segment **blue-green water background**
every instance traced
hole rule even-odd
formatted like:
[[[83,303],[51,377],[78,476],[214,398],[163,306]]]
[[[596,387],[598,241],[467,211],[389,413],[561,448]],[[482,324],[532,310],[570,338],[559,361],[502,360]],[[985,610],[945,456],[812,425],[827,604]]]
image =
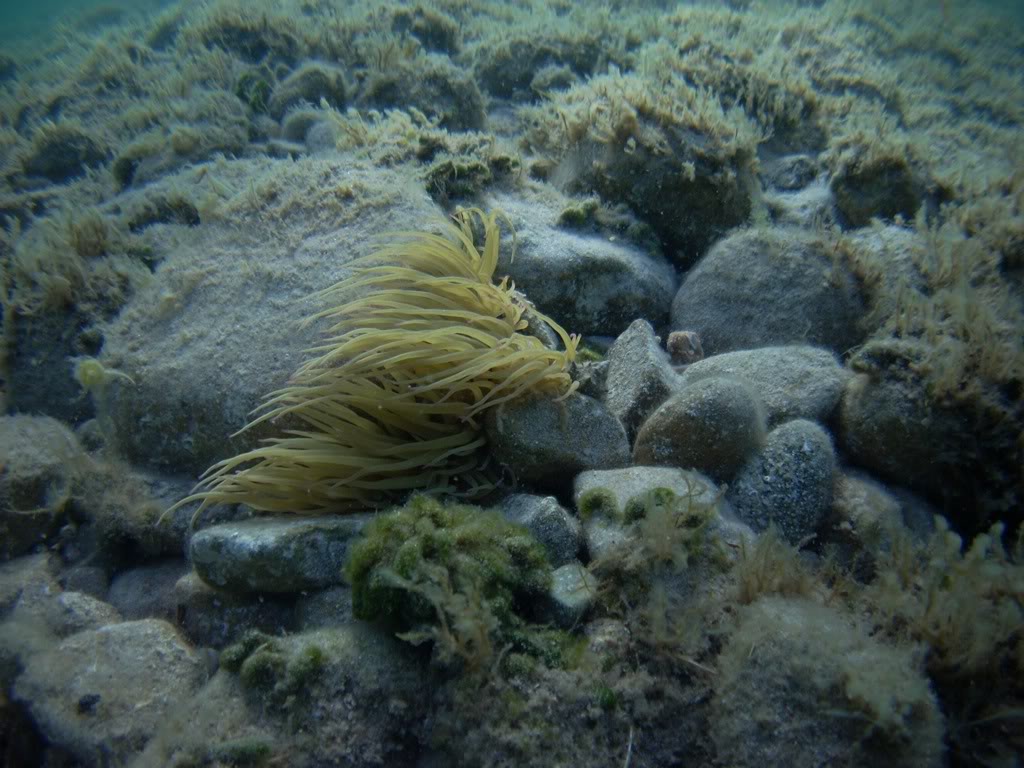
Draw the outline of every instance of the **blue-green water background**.
[[[73,15],[96,9],[122,9],[127,13],[152,11],[174,4],[172,0],[133,0],[129,2],[112,2],[100,0],[36,0],[30,2],[8,0],[0,4],[0,42],[22,39],[27,35],[48,32],[61,17],[69,14]],[[996,8],[1013,15],[1024,22],[1024,2],[1020,0],[946,0],[953,22],[957,14],[968,13],[972,7]],[[670,7],[671,2],[639,2],[635,5]],[[631,3],[616,3],[617,7],[628,7]],[[893,0],[895,8],[901,6],[901,0]],[[602,7],[602,3],[595,3],[595,8]],[[1020,43],[1024,48],[1024,34]],[[942,0],[936,0],[936,4],[940,5]]]

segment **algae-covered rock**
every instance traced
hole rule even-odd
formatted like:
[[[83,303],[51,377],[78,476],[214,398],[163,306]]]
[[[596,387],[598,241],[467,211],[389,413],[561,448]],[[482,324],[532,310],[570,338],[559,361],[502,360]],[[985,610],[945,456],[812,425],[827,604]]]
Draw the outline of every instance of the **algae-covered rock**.
[[[254,224],[243,229],[206,222],[159,246],[160,269],[105,329],[104,359],[133,378],[135,386],[112,388],[101,404],[120,454],[140,464],[196,474],[218,460],[253,446],[261,436],[256,430],[232,439],[267,393],[281,386],[317,337],[316,329],[301,326],[299,320],[323,307],[308,297],[338,280],[351,260],[372,250],[374,234],[394,229],[398,220],[411,229],[436,220],[440,213],[422,193],[408,190],[407,178],[376,169],[372,175],[340,161],[312,160],[268,166],[265,161],[239,161],[208,172],[219,177],[215,187],[255,188],[268,183],[268,197],[245,196],[232,202],[237,216],[253,216]],[[389,205],[369,205],[352,197],[357,189],[388,195]]]
[[[55,534],[72,495],[76,476],[84,464],[85,456],[74,434],[60,422],[48,417],[22,416],[0,416],[0,560],[24,554],[44,543]]]
[[[557,498],[550,496],[538,496],[527,494],[513,494],[504,499],[501,506],[503,516],[512,523],[523,526],[545,547],[549,562],[556,568],[575,561],[579,554],[582,544],[582,532],[579,520],[557,502]]]
[[[275,87],[266,107],[272,117],[279,121],[292,108],[301,104],[320,105],[321,99],[335,109],[343,110],[346,102],[346,89],[344,73],[340,68],[321,62],[311,62],[305,64],[293,72]]]
[[[880,764],[918,768],[943,765],[943,720],[936,699],[912,650],[885,645],[870,637],[865,629],[836,610],[805,600],[768,597],[743,610],[737,629],[718,658],[710,728],[720,761],[740,768],[769,765],[809,765],[854,766]]]
[[[579,624],[596,602],[599,585],[596,577],[578,562],[572,562],[555,569],[552,575],[552,587],[545,601],[544,612],[555,625],[567,629],[571,629]]]
[[[90,168],[96,167],[106,159],[107,151],[100,141],[81,126],[72,122],[46,123],[37,129],[30,152],[24,159],[24,173],[29,176],[41,177],[56,183],[63,183],[81,176]]]
[[[72,635],[50,650],[29,657],[24,671],[16,680],[12,696],[25,706],[46,738],[88,764],[100,754],[121,765],[142,749],[176,705],[193,696],[207,677],[207,666],[171,625],[159,619],[120,623]]]

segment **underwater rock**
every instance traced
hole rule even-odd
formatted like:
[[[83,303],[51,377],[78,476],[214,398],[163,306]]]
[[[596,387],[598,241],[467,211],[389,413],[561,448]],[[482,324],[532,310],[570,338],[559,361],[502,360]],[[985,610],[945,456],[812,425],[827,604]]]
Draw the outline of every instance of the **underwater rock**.
[[[386,11],[392,14],[391,23],[391,31],[399,35],[408,35],[416,39],[426,50],[453,55],[460,51],[461,23],[451,16],[435,9],[418,5],[411,8],[397,7]]]
[[[357,537],[371,515],[340,515],[326,517],[260,518],[216,525],[199,531],[190,541],[190,557],[198,575],[211,586],[237,592],[289,593],[320,588],[342,583],[342,567],[350,542]]]
[[[279,122],[291,108],[304,103],[318,107],[322,100],[332,107],[340,111],[344,111],[347,97],[344,72],[338,67],[322,62],[308,62],[290,74],[274,88],[267,107],[270,115]]]
[[[483,98],[474,80],[462,69],[453,65],[446,55],[427,54],[411,62],[401,62],[393,69],[374,73],[367,81],[358,97],[359,106],[383,109],[417,109],[428,116],[436,118],[440,127],[453,131],[483,130],[486,120]]]
[[[195,695],[207,676],[207,667],[200,657],[168,622],[152,619],[112,625],[72,635],[51,649],[30,656],[13,689],[13,698],[27,708],[42,733],[52,744],[64,748],[85,764],[91,764],[99,754],[115,764],[124,764],[145,745],[175,706]]]
[[[176,613],[175,584],[191,569],[183,559],[172,559],[143,565],[123,571],[115,576],[111,583],[106,599],[127,619],[160,618],[170,621],[174,621]]]
[[[80,592],[64,591],[54,596],[46,602],[42,615],[49,629],[56,637],[63,638],[88,630],[94,630],[121,622],[123,617],[115,607],[106,602]]]
[[[794,228],[748,229],[719,240],[701,261],[689,271],[672,304],[671,328],[697,331],[708,356],[735,350],[794,343],[826,347],[842,355],[862,338],[858,325],[865,311],[860,289],[853,275],[835,258],[821,238]]]
[[[717,660],[710,728],[720,762],[742,768],[770,765],[855,767],[866,765],[935,768],[944,764],[942,714],[913,649],[884,645],[870,637],[865,629],[837,610],[807,600],[766,597],[741,611],[739,625]]]
[[[827,548],[837,563],[848,569],[860,582],[869,583],[875,574],[875,566],[879,558],[889,556],[895,541],[901,536],[908,536],[914,544],[925,545],[935,529],[935,517],[940,513],[924,500],[905,489],[889,488],[865,473],[854,470],[841,470],[837,475],[831,512],[826,530],[819,530],[821,548]]]
[[[336,765],[364,768],[384,766],[413,767],[429,721],[427,706],[434,691],[415,655],[388,632],[364,623],[277,637],[253,632],[220,654],[220,670],[185,706],[170,715],[137,763],[142,768],[201,763],[209,765],[285,765],[296,768]]]
[[[608,408],[622,423],[631,441],[649,414],[667,399],[673,391],[680,387],[679,377],[669,363],[668,358],[650,324],[644,320],[636,320],[618,337],[607,353],[608,369],[604,402]]]
[[[818,170],[817,163],[813,157],[805,154],[794,154],[780,158],[770,166],[767,172],[768,183],[776,189],[787,192],[794,192],[806,188],[816,177]]]
[[[71,497],[78,468],[85,462],[85,456],[74,434],[60,422],[49,417],[19,415],[0,417],[0,559],[7,559],[24,554],[45,543],[56,533]]]
[[[585,471],[579,474],[575,479],[573,495],[576,508],[583,521],[596,514],[620,519],[629,502],[656,488],[666,488],[681,496],[688,494],[692,487],[699,484],[711,490],[706,502],[714,498],[714,483],[699,473],[687,469],[656,466],[634,466],[618,469]]]
[[[0,618],[5,618],[23,599],[27,602],[35,601],[60,592],[60,587],[56,577],[59,566],[59,559],[47,553],[23,557],[0,563]]]
[[[850,379],[844,391],[840,408],[839,437],[842,445],[854,462],[877,473],[883,478],[925,493],[949,485],[950,473],[958,458],[950,452],[950,446],[965,444],[958,437],[965,429],[955,412],[943,410],[927,397],[922,382],[894,371],[882,377],[859,374]]]
[[[301,595],[295,603],[294,610],[294,622],[296,631],[301,632],[336,627],[352,621],[353,600],[351,589],[347,586],[330,587],[313,593]]]
[[[699,335],[694,331],[673,331],[669,334],[666,344],[666,351],[673,366],[683,366],[690,365],[704,359],[703,347]]]
[[[546,67],[564,67],[578,75],[585,76],[593,71],[603,55],[599,41],[590,35],[584,34],[570,35],[543,34],[528,36],[515,34],[501,36],[496,45],[478,48],[475,75],[482,88],[492,95],[502,99],[531,100],[542,96],[531,89],[536,74]]]
[[[908,219],[914,216],[923,198],[923,187],[905,157],[893,156],[872,157],[864,161],[843,162],[832,176],[830,185],[843,223],[850,227],[863,227],[869,224],[872,218],[891,219],[899,214]]]
[[[546,598],[542,614],[554,624],[564,629],[571,629],[579,624],[596,601],[599,584],[596,577],[578,562],[572,562],[555,569],[552,575],[552,587]]]
[[[30,152],[24,159],[23,166],[25,174],[31,177],[42,177],[55,183],[63,183],[82,176],[88,169],[99,165],[107,158],[107,151],[97,139],[77,124],[60,122],[53,124],[47,124],[37,129]]]
[[[92,399],[83,395],[82,387],[74,380],[69,359],[79,355],[87,348],[85,335],[80,329],[93,321],[87,313],[71,308],[62,308],[27,314],[16,314],[10,327],[5,353],[5,375],[7,406],[12,411],[50,416],[72,424],[78,424],[94,415]]]
[[[104,402],[116,448],[127,460],[180,473],[199,473],[218,460],[254,446],[262,436],[257,429],[232,439],[267,393],[281,386],[302,361],[303,352],[318,339],[315,329],[300,327],[298,320],[323,307],[308,297],[344,276],[346,263],[373,250],[375,234],[392,230],[398,221],[413,229],[438,220],[441,212],[419,191],[409,189],[406,180],[381,169],[370,172],[351,168],[340,160],[299,160],[273,172],[276,202],[286,207],[279,211],[266,200],[251,201],[262,223],[245,232],[208,222],[188,230],[183,240],[159,245],[161,267],[105,329],[104,350],[137,384],[112,390]],[[392,204],[379,207],[348,199],[339,204],[335,183],[370,190],[367,195],[386,194]],[[245,160],[230,168],[238,183],[246,185],[266,160]],[[324,231],[309,235],[311,217],[347,217],[344,226],[324,220]],[[313,165],[334,182],[316,182],[315,189],[300,186],[313,175]]]
[[[769,347],[724,353],[691,364],[679,376],[680,385],[686,386],[700,379],[717,376],[735,377],[744,381],[757,393],[763,406],[769,427],[798,417],[826,423],[834,415],[846,384],[852,374],[839,362],[834,353],[818,347],[795,346]]]
[[[263,594],[239,594],[214,588],[203,582],[195,572],[189,572],[180,578],[174,586],[173,596],[176,621],[191,642],[199,646],[220,649],[234,641],[247,630],[254,629],[274,635],[279,635],[293,627],[292,607],[289,600],[279,600]]]
[[[552,207],[532,201],[524,201],[506,196],[495,196],[494,205],[508,214],[515,223],[516,252],[506,248],[499,260],[499,274],[507,274],[539,310],[551,316],[568,330],[586,335],[617,335],[637,318],[644,318],[656,325],[664,324],[676,285],[674,270],[662,257],[648,253],[626,241],[593,234],[584,234],[544,224],[556,215]]]
[[[812,182],[805,187],[791,192],[785,191],[766,191],[764,195],[764,203],[773,223],[777,226],[802,228],[808,230],[814,230],[824,226],[837,226],[834,196],[824,178]]]
[[[737,546],[753,541],[754,535],[747,525],[738,520],[721,494],[717,485],[708,477],[692,470],[651,466],[636,466],[621,469],[588,471],[577,476],[574,489],[574,499],[577,510],[584,523],[584,529],[589,557],[594,560],[629,545],[630,535],[627,528],[627,510],[634,510],[644,503],[650,493],[669,491],[677,498],[689,500],[693,504],[702,506],[717,505],[716,511],[708,525],[708,532]]]
[[[564,401],[556,402],[546,399],[535,399],[510,403],[502,409],[489,409],[486,418],[486,431],[494,458],[509,469],[518,481],[552,489],[568,488],[577,472],[593,469],[607,469],[629,465],[629,444],[622,426],[600,401],[577,393]]]
[[[798,419],[785,423],[769,432],[761,449],[736,475],[726,495],[740,519],[759,532],[774,524],[788,542],[795,545],[814,533],[831,509],[836,459],[831,439],[827,432],[814,422]]]
[[[764,440],[765,418],[762,405],[752,387],[737,379],[716,377],[700,380],[678,391],[660,406],[642,425],[637,435],[633,452],[634,463],[693,469],[706,473],[717,481],[728,481]]]
[[[583,541],[581,523],[552,496],[538,496],[527,494],[514,494],[502,500],[501,509],[502,515],[508,521],[526,528],[545,549],[550,563],[553,567],[558,568],[576,560],[582,547]]]

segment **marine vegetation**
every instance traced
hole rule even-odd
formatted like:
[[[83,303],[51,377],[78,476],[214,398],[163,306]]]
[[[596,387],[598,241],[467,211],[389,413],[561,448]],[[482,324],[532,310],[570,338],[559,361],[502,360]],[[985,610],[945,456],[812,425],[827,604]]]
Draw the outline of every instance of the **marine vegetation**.
[[[245,503],[259,510],[279,512],[336,512],[383,503],[395,495],[414,489],[472,497],[492,489],[494,473],[487,465],[482,413],[529,392],[565,399],[577,388],[569,374],[579,339],[530,307],[507,280],[492,282],[498,259],[500,233],[496,214],[472,209],[459,212],[443,235],[420,232],[398,233],[392,242],[356,262],[347,277],[315,296],[334,305],[309,317],[309,322],[327,321],[326,337],[283,389],[271,394],[244,431],[266,421],[283,422],[283,434],[210,468],[190,497],[178,504],[201,500],[200,510],[213,503]],[[561,340],[562,350],[550,349],[536,336],[527,334],[528,317],[549,326]],[[474,223],[482,230],[483,248],[474,244]]]
[[[424,495],[416,495],[403,507],[373,519],[349,554],[345,573],[352,586],[353,616],[365,620],[383,620],[402,632],[398,637],[417,645],[432,641],[435,660],[445,665],[458,664],[467,672],[486,672],[487,666],[508,649],[544,657],[542,633],[530,632],[517,607],[546,593],[551,588],[551,569],[542,546],[524,529],[505,520],[498,511],[487,511],[468,505],[446,505]]]

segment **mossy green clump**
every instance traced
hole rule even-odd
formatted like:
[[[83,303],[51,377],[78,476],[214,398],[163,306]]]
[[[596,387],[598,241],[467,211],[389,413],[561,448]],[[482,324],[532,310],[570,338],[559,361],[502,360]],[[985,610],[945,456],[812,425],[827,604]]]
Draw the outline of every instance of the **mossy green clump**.
[[[706,489],[703,484],[692,482],[686,494],[677,494],[670,488],[660,487],[652,489],[646,493],[627,502],[624,512],[626,523],[636,522],[643,557],[655,567],[659,564],[670,564],[676,571],[685,568],[693,558],[704,550],[707,540],[707,528],[717,513],[720,495],[716,496],[709,503],[702,498]]]
[[[305,643],[292,648],[276,638],[254,630],[246,633],[238,642],[222,651],[219,662],[223,668],[238,675],[239,680],[246,689],[266,698],[270,702],[280,705],[293,701],[300,695],[325,667],[327,658],[325,650],[315,643]]]
[[[577,510],[581,519],[585,521],[595,516],[605,516],[611,519],[618,519],[621,513],[615,494],[610,489],[603,487],[596,487],[583,492],[577,501]]]
[[[551,585],[551,569],[542,546],[524,529],[508,522],[497,512],[466,505],[444,504],[434,498],[419,495],[397,510],[381,516],[368,525],[361,540],[352,548],[345,571],[353,589],[353,615],[364,620],[383,620],[399,631],[400,637],[414,644],[433,642],[435,657],[443,663],[459,662],[472,672],[485,667],[502,647],[516,646],[529,650],[521,635],[527,623],[522,611],[527,599],[544,594]]]

